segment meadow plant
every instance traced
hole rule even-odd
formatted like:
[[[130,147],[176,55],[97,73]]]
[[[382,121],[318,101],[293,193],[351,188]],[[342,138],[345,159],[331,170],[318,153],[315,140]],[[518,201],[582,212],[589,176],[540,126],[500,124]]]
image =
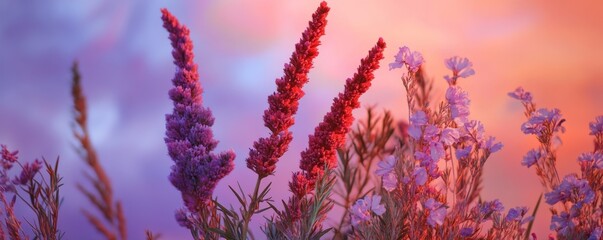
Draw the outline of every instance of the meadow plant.
[[[218,182],[234,170],[234,151],[214,152],[218,142],[213,135],[214,118],[210,109],[203,104],[201,85],[189,29],[166,9],[161,9],[163,26],[168,31],[175,71],[169,96],[173,103],[172,112],[166,115],[165,145],[173,162],[168,180],[180,193],[184,207],[175,211],[175,219],[179,225],[189,230],[193,239],[354,239],[538,239],[531,230],[543,196],[552,214],[549,239],[601,239],[603,231],[603,116],[599,116],[588,125],[594,140],[594,150],[578,155],[579,172],[560,177],[557,170],[557,150],[562,144],[560,136],[565,130],[560,109],[537,108],[531,93],[520,87],[507,95],[522,102],[527,120],[520,128],[524,134],[535,136],[540,144],[528,152],[518,164],[534,169],[545,191],[534,207],[519,206],[506,209],[499,199],[481,199],[484,168],[491,155],[503,149],[503,144],[486,134],[484,123],[471,118],[469,93],[459,85],[475,74],[472,62],[467,58],[455,56],[443,61],[452,74],[442,77],[448,86],[441,102],[433,102],[434,80],[425,73],[425,60],[420,52],[401,46],[388,70],[402,71],[401,83],[406,91],[408,118],[396,122],[389,109],[377,114],[374,106],[366,109],[366,118],[355,123],[352,111],[360,106],[359,99],[370,87],[386,46],[381,38],[361,61],[356,73],[346,80],[343,91],[334,98],[330,110],[308,138],[308,147],[300,153],[299,170],[292,173],[288,185],[291,195],[276,205],[270,194],[272,183],[261,182],[275,174],[277,161],[286,153],[293,138],[291,130],[309,73],[324,34],[330,8],[322,1],[314,14],[284,69],[284,75],[276,80],[276,90],[268,98],[268,108],[264,111],[263,120],[270,133],[253,143],[246,158],[246,166],[258,176],[251,195],[240,186],[230,188],[240,205],[237,210],[218,201],[212,194]],[[29,207],[36,218],[27,220],[35,239],[60,239],[64,236],[58,227],[61,179],[58,173],[58,158],[53,165],[44,160],[23,163],[18,160],[18,153],[1,144],[0,193],[1,214],[0,239],[30,239],[14,209],[18,200]],[[83,211],[84,215],[103,237],[110,240],[127,239],[126,220],[121,202],[115,198],[111,182],[94,149],[87,124],[87,108],[77,64],[73,64],[71,90],[74,114],[73,133],[78,142],[77,152],[87,165],[87,185],[76,185],[97,212]],[[255,214],[270,213],[261,228],[264,236],[255,236],[249,226]],[[160,235],[146,230],[145,239],[159,239]],[[16,164],[22,171],[11,178],[10,171]],[[343,214],[333,214],[333,209],[341,210]]]

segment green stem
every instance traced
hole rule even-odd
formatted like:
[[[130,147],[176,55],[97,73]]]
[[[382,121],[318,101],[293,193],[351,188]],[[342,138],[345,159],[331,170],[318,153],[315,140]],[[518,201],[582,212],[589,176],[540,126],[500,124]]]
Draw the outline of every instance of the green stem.
[[[262,177],[258,175],[255,186],[253,196],[252,194],[251,201],[247,210],[244,214],[243,219],[244,222],[242,232],[242,236],[241,234],[242,239],[247,239],[248,228],[251,218],[257,209],[259,204],[258,196],[260,184],[261,184]]]

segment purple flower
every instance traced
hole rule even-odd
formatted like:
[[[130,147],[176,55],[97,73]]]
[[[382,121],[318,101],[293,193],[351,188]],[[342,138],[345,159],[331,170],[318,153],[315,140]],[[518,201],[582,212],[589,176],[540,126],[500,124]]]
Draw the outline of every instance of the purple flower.
[[[3,169],[7,170],[11,168],[12,168],[13,163],[15,163],[18,159],[18,151],[16,151],[10,152],[5,145],[0,145],[1,149],[0,151],[0,155],[2,159],[2,165]]]
[[[455,153],[456,157],[459,160],[468,157],[472,150],[472,145],[470,145],[464,148],[460,148],[456,149]]]
[[[437,161],[445,156],[446,153],[445,152],[443,144],[440,142],[431,142],[430,145],[429,150],[430,148],[430,155],[433,161]]]
[[[461,237],[468,237],[470,236],[474,233],[474,229],[470,227],[466,227],[462,228],[459,232]]]
[[[390,155],[378,163],[378,168],[375,172],[376,175],[380,176],[384,176],[394,171],[397,159],[392,155]]]
[[[376,214],[380,216],[386,211],[384,205],[380,204],[381,196],[376,195],[374,196],[366,196],[362,199],[357,200],[355,204],[350,208],[351,221],[354,226],[356,226],[361,223],[367,221],[371,220],[371,211]]]
[[[398,181],[397,176],[394,172],[390,172],[382,177],[382,186],[386,191],[390,192],[397,188],[398,184]]]
[[[190,212],[197,212],[206,206],[206,202],[210,200],[214,189],[219,181],[233,170],[235,154],[231,150],[217,154],[211,153],[218,143],[213,138],[211,127],[214,121],[211,111],[202,105],[202,88],[200,84],[197,64],[193,61],[194,55],[192,51],[193,45],[189,35],[189,29],[183,25],[166,9],[162,9],[163,26],[169,33],[169,38],[173,47],[172,54],[177,68],[172,82],[174,86],[168,93],[173,103],[173,112],[166,115],[166,134],[165,141],[170,156],[174,162],[169,178],[172,184],[181,192],[184,203]]]
[[[505,209],[504,208],[503,204],[497,199],[494,200],[489,202],[484,202],[479,205],[479,212],[481,216],[482,216],[486,219],[490,219],[491,215],[496,212],[501,212]]]
[[[415,168],[412,175],[415,180],[415,183],[418,185],[423,185],[427,182],[428,178],[427,172],[425,168],[423,167],[415,167]]]
[[[183,208],[176,211],[175,216],[176,220],[180,226],[190,229],[191,229],[194,227],[193,222],[187,211],[188,210]]]
[[[450,86],[447,90],[445,95],[446,99],[450,106],[451,116],[453,119],[460,118],[466,118],[470,113],[469,108],[470,100],[468,96],[468,93],[464,91],[460,88],[455,86]]]
[[[564,211],[565,212],[562,212],[558,215],[553,215],[551,221],[550,230],[558,231],[556,232],[562,236],[566,236],[576,225],[574,222],[573,217],[570,216],[570,214]]]
[[[522,101],[522,103],[531,103],[532,99],[532,96],[530,92],[525,91],[522,87],[518,87],[514,92],[509,92],[508,95],[509,96],[515,99]]]
[[[537,163],[539,159],[540,159],[546,154],[543,150],[539,149],[538,150],[534,149],[531,149],[524,157],[521,163],[521,165],[528,167],[528,168]]]
[[[603,231],[601,227],[596,227],[591,233],[591,234],[588,239],[589,240],[597,240],[601,239],[601,237],[603,233]]]
[[[590,122],[589,125],[590,131],[590,135],[603,134],[603,114],[602,116],[598,116],[596,117],[594,122]]]
[[[16,177],[13,181],[14,184],[24,185],[31,181],[39,171],[42,167],[42,162],[37,159],[32,163],[27,163],[23,165],[23,168],[21,172],[19,177]]]
[[[447,75],[444,77],[448,82],[451,85],[455,85],[458,78],[466,78],[470,76],[475,74],[475,72],[472,68],[472,63],[466,58],[461,58],[457,56],[453,57],[445,60],[445,65],[446,63],[447,68],[453,71],[453,75],[454,76],[450,77]]]
[[[420,52],[415,51],[411,52],[411,51],[408,47],[404,46],[404,47],[399,48],[399,52],[395,56],[394,62],[390,63],[389,66],[390,70],[403,67],[404,64],[406,64],[409,71],[414,73],[418,71],[419,67],[423,64],[424,60]]]
[[[421,138],[421,134],[422,132],[421,127],[413,125],[410,125],[408,129],[408,135],[415,140],[419,140]]]
[[[565,128],[561,125],[562,121],[561,116],[559,109],[555,109],[549,110],[550,109],[541,108],[534,112],[530,117],[526,123],[522,124],[521,128],[524,134],[533,134],[541,137],[547,127],[552,127],[552,132],[559,132],[557,131],[565,132]]]
[[[553,205],[559,202],[563,202],[564,203],[568,201],[572,202],[575,204],[579,205],[592,202],[594,199],[595,195],[593,191],[589,185],[587,180],[583,179],[579,179],[574,175],[567,175],[559,185],[551,192],[545,194],[546,201],[549,205]]]
[[[425,112],[419,110],[412,114],[409,120],[410,120],[411,125],[418,126],[422,126],[426,124],[427,124],[428,120],[427,116]]]
[[[437,225],[442,225],[447,212],[445,207],[444,207],[442,203],[439,202],[432,198],[430,198],[424,203],[424,207],[430,211],[427,221],[430,226],[434,227]]]
[[[507,216],[505,217],[505,221],[509,222],[512,221],[521,221],[523,217],[527,212],[528,211],[527,207],[517,207],[509,209]]]
[[[449,146],[453,144],[460,136],[459,132],[457,129],[453,128],[446,128],[442,130],[440,137],[440,141],[446,145]]]
[[[597,152],[595,153],[582,153],[578,158],[578,162],[582,165],[591,166],[595,168],[596,169],[603,169],[603,153]]]
[[[495,142],[495,137],[490,136],[482,143],[480,145],[482,149],[487,151],[491,153],[494,153],[502,149],[503,145],[501,142]]]

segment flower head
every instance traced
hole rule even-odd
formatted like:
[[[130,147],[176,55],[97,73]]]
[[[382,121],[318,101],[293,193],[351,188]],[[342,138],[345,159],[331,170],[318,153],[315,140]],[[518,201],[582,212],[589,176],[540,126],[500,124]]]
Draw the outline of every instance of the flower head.
[[[560,235],[562,236],[566,236],[576,225],[572,216],[568,213],[564,211],[565,212],[562,212],[558,215],[553,215],[551,219],[551,221],[550,230],[554,230],[555,231]]]
[[[603,134],[603,115],[601,116],[597,116],[595,119],[595,121],[589,123],[590,133],[590,135]]]
[[[2,166],[4,170],[8,170],[8,169],[12,168],[12,166],[18,159],[18,151],[12,151],[14,152],[9,151],[7,147],[4,145],[0,145],[1,149],[0,151],[0,155],[2,162]]]
[[[530,92],[525,91],[522,87],[518,87],[514,92],[509,92],[508,95],[509,96],[515,99],[519,100],[523,103],[527,104],[532,102],[532,96]]]
[[[528,167],[528,168],[535,164],[546,154],[543,150],[539,149],[538,150],[534,149],[531,149],[524,157],[521,163],[521,165]]]
[[[271,136],[261,138],[254,143],[253,147],[249,152],[249,156],[247,159],[247,167],[254,171],[261,177],[265,177],[274,173],[278,160],[288,149],[289,144],[292,140],[292,133],[288,130],[294,123],[294,116],[298,110],[299,101],[304,94],[302,87],[308,82],[308,78],[307,74],[312,67],[312,61],[319,54],[317,49],[320,44],[320,37],[325,34],[326,18],[330,9],[324,1],[313,15],[312,21],[302,35],[300,42],[296,44],[295,49],[290,58],[290,63],[284,65],[284,76],[276,80],[277,87],[277,91],[268,97],[269,108],[265,110],[263,118],[266,127],[271,130]]]
[[[423,57],[420,52],[415,51],[411,51],[408,47],[404,46],[404,47],[399,48],[399,52],[396,54],[394,62],[390,63],[389,66],[390,70],[403,67],[403,65],[406,65],[409,71],[414,73],[417,72],[420,67],[424,61]]]
[[[25,185],[32,180],[42,167],[42,162],[37,159],[32,163],[27,163],[23,165],[23,168],[21,172],[19,177],[16,177],[13,181],[14,184]]]
[[[373,72],[379,68],[379,62],[383,57],[383,51],[386,46],[385,42],[380,38],[377,43],[369,52],[368,56],[362,60],[360,65],[353,77],[348,79],[345,85],[344,92],[339,94],[333,101],[330,112],[325,115],[322,122],[315,129],[314,134],[309,136],[309,145],[301,154],[300,168],[304,173],[309,181],[310,185],[308,189],[313,189],[313,184],[319,177],[318,173],[323,172],[325,168],[333,169],[337,166],[336,149],[344,145],[347,134],[354,120],[352,110],[360,106],[359,101],[360,96],[368,90],[374,77]]]
[[[584,203],[589,203],[594,200],[595,194],[589,185],[587,180],[578,178],[574,175],[567,175],[559,185],[551,192],[545,194],[546,201],[549,205],[553,205],[559,202],[563,202],[564,203],[569,201],[575,204],[580,205]]]
[[[378,163],[378,168],[375,172],[376,175],[380,176],[384,176],[394,171],[397,160],[394,155],[390,155]]]
[[[455,86],[452,86],[447,89],[445,97],[449,104],[452,119],[460,118],[463,119],[468,117],[470,113],[469,107],[470,101],[469,96],[468,98],[468,93],[464,91],[460,88]]]
[[[396,173],[392,172],[390,172],[382,177],[382,186],[386,191],[390,192],[397,188],[398,184],[398,178]]]
[[[174,162],[169,178],[172,184],[181,192],[184,203],[191,212],[198,212],[211,198],[212,193],[219,180],[232,171],[234,167],[233,161],[235,157],[234,152],[229,151],[218,154],[211,153],[218,143],[213,138],[211,127],[214,121],[211,111],[202,105],[202,88],[199,82],[199,76],[196,65],[193,60],[192,43],[189,36],[189,29],[185,26],[180,24],[177,19],[166,10],[162,9],[162,19],[164,23],[164,28],[168,31],[173,49],[172,54],[177,69],[173,81],[174,87],[169,91],[169,95],[173,102],[173,112],[166,115],[166,135],[165,140],[169,154]]]
[[[351,221],[354,226],[356,226],[361,223],[370,220],[372,216],[371,212],[379,216],[381,216],[386,210],[383,204],[380,204],[381,200],[381,196],[377,195],[372,196],[366,196],[362,199],[357,200],[355,204],[350,208]]]
[[[542,137],[544,133],[550,131],[553,132],[565,132],[565,128],[562,126],[563,120],[561,115],[559,109],[547,109],[541,108],[534,112],[530,117],[528,121],[522,124],[521,128],[524,134],[533,134]]]
[[[446,63],[447,68],[453,71],[453,75],[454,76],[450,77],[448,75],[444,77],[448,82],[451,85],[456,85],[456,82],[459,77],[462,78],[466,78],[470,76],[475,74],[475,72],[472,68],[472,63],[466,58],[461,58],[457,56],[453,57],[445,60],[445,65]]]
[[[442,225],[446,216],[447,211],[443,204],[439,202],[432,198],[430,198],[423,204],[426,209],[430,210],[429,215],[427,221],[430,226],[434,227],[437,225]]]
[[[428,178],[428,175],[426,169],[423,167],[415,167],[415,168],[412,175],[417,185],[423,185],[427,182]]]
[[[497,212],[499,213],[503,211],[504,207],[502,203],[497,199],[494,199],[496,200],[484,202],[480,204],[479,205],[479,211],[480,215],[484,217],[484,219],[490,219],[493,213]]]

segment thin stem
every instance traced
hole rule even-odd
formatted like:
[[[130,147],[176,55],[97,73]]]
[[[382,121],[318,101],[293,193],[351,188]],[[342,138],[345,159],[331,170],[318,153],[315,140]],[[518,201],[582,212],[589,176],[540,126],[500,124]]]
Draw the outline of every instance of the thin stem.
[[[243,225],[242,236],[241,234],[243,240],[247,238],[248,228],[249,223],[251,219],[251,218],[257,209],[259,204],[258,193],[259,195],[259,189],[261,182],[263,178],[259,175],[258,175],[255,186],[253,194],[251,197],[251,201],[247,210],[244,214],[243,219],[244,223]]]

